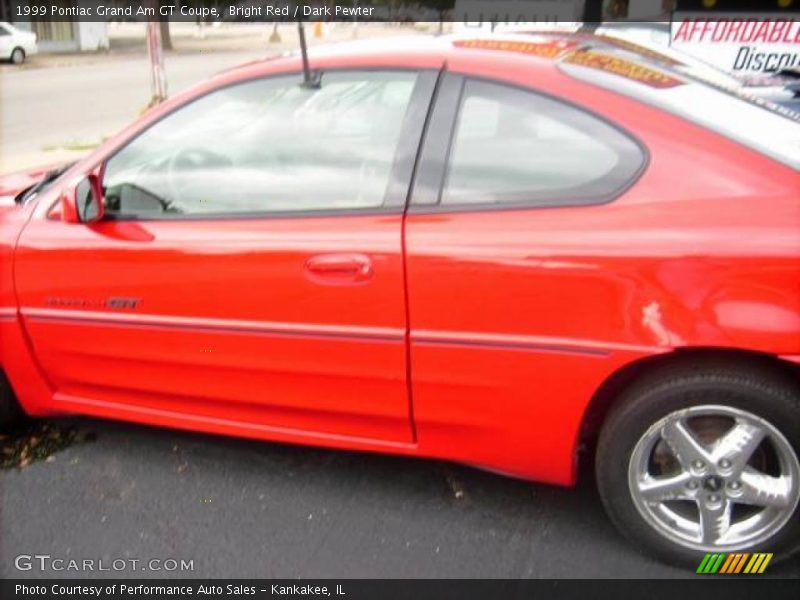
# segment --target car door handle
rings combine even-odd
[[[335,284],[358,283],[368,281],[373,275],[373,262],[368,256],[361,254],[325,254],[312,257],[306,261],[305,268],[307,273],[313,281],[321,283]]]

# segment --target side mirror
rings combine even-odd
[[[67,191],[63,197],[63,210],[66,220],[73,222],[91,223],[101,220],[104,215],[104,205],[102,188],[98,177],[94,174],[89,174],[77,183],[75,187]]]

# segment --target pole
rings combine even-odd
[[[278,21],[275,21],[272,33],[269,38],[269,43],[279,43],[282,41],[278,29],[278,25],[279,25]]]
[[[149,106],[153,106],[167,99],[167,85],[163,57],[163,52],[160,25],[159,21],[147,21],[147,41],[151,70],[151,79],[152,97]]]

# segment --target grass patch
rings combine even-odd
[[[50,152],[61,150],[76,151],[81,151],[83,152],[92,150],[99,146],[104,140],[94,142],[86,142],[72,141],[62,145],[51,145],[43,147],[43,151]]]

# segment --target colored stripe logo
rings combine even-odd
[[[729,554],[721,553],[706,554],[697,569],[696,573],[701,574],[759,574],[764,573],[767,566],[773,557],[773,553],[733,553]]]

